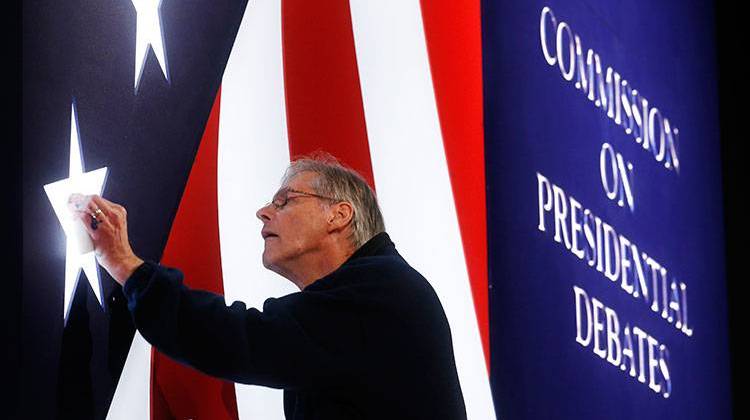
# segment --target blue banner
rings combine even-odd
[[[712,3],[558,1],[482,2],[489,263],[492,386],[499,419],[579,418],[638,419],[730,418],[731,408],[715,41]]]

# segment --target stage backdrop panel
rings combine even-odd
[[[499,419],[578,418],[639,419],[730,418],[729,359],[723,233],[713,6],[710,2],[486,1],[482,3],[490,318],[491,379]]]

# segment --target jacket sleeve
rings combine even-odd
[[[147,341],[168,356],[210,375],[237,382],[287,389],[329,386],[340,386],[348,370],[342,361],[313,338],[303,327],[306,304],[297,304],[305,297],[298,293],[279,299],[267,299],[262,312],[254,308],[247,309],[240,301],[227,306],[223,296],[208,292],[190,289],[183,284],[183,274],[178,270],[147,262],[137,269],[126,282],[123,289],[136,327]]]

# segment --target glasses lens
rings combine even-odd
[[[280,189],[274,196],[271,202],[276,208],[280,208],[284,206],[287,202],[287,193],[288,193],[287,189]]]

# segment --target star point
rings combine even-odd
[[[139,86],[148,55],[149,46],[153,50],[166,80],[169,82],[169,75],[164,43],[164,39],[161,18],[161,6],[162,0],[131,0],[137,14],[136,33],[136,45],[135,64],[134,87],[135,91],[138,91]]]

